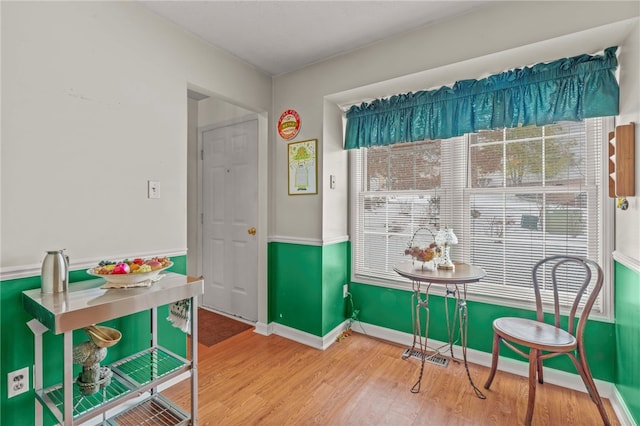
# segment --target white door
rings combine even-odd
[[[257,235],[258,201],[257,163],[258,120],[254,119],[248,121],[204,131],[202,135],[203,182],[202,267],[205,285],[205,289],[202,301],[204,306],[252,321],[257,321],[257,263],[258,255]]]

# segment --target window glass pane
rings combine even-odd
[[[414,245],[427,246],[432,240],[432,233],[446,224],[454,227],[460,243],[452,248],[452,259],[483,267],[487,273],[482,285],[470,287],[469,292],[521,301],[533,301],[531,269],[538,260],[556,254],[569,254],[587,257],[598,262],[602,262],[601,209],[601,152],[604,140],[603,119],[590,119],[583,122],[565,122],[543,127],[531,126],[482,132],[442,141],[425,141],[359,150],[362,159],[354,171],[356,183],[366,178],[365,186],[357,195],[357,231],[354,237],[354,267],[356,276],[403,281],[393,270],[394,264],[411,258],[404,253],[417,229],[427,228],[417,233]],[[578,285],[570,281],[564,286],[568,301]],[[551,290],[545,287],[542,300],[548,300]]]
[[[471,135],[474,137],[470,141],[471,145],[480,144],[484,144],[492,142],[500,141],[504,141],[504,131],[501,129],[497,130],[483,131]]]
[[[543,131],[543,127],[531,126],[521,127],[509,128],[505,129],[505,140],[523,140],[541,138]]]
[[[440,147],[440,141],[424,141],[415,143],[397,144],[391,146],[368,148],[366,158],[366,163],[368,191],[381,191],[426,190],[440,187],[440,160],[441,156]]]
[[[506,186],[514,187],[528,185],[540,185],[542,177],[543,160],[542,143],[540,139],[521,140],[516,142],[506,143],[506,162],[505,166]]]
[[[388,162],[389,156],[389,152],[388,147],[381,147],[379,148],[369,148],[367,151],[366,160],[367,164],[365,169],[367,174],[366,182],[368,191],[384,191],[388,190],[389,172],[389,166]]]
[[[584,156],[586,139],[582,136],[578,140],[575,135],[563,135],[557,137],[547,138],[545,141],[545,172],[547,183],[557,186],[560,185],[578,185],[583,184],[586,176]]]
[[[502,163],[504,146],[502,143],[498,144],[488,144],[490,145],[475,144],[470,147],[470,185],[477,188],[488,187],[503,187],[503,172]]]
[[[391,147],[389,160],[390,178],[391,184],[389,189],[394,191],[403,190],[410,190],[415,188],[415,180],[416,172],[415,161],[416,153],[414,147],[409,144],[399,144]]]
[[[435,141],[425,141],[416,145],[415,165],[416,171],[416,180],[414,189],[419,190],[428,190],[440,187],[441,183],[440,167],[441,149],[441,140]]]

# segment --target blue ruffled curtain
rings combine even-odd
[[[508,71],[479,80],[464,80],[456,82],[452,87],[445,86],[435,90],[403,94],[351,107],[346,115],[347,121],[345,140],[345,149],[385,145],[429,139],[444,139],[483,130],[531,125],[545,125],[560,121],[578,121],[586,118],[618,115],[619,87],[614,73],[617,67],[616,47],[610,47],[601,55],[583,55]]]

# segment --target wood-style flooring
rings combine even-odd
[[[476,397],[469,384],[463,364],[450,363],[446,368],[426,362],[421,392],[416,394],[409,392],[419,375],[420,361],[413,359],[401,360],[403,347],[360,334],[354,334],[322,351],[276,336],[261,336],[250,329],[211,347],[199,344],[199,410],[199,425],[418,425],[522,425],[526,410],[528,378],[498,371],[490,391],[482,387],[488,374],[489,368],[471,364],[470,371],[475,383],[486,395],[485,401]],[[546,383],[538,386],[533,425],[601,425],[602,421],[595,406],[586,393],[566,389]],[[183,381],[163,393],[188,411],[190,390],[188,381]],[[620,425],[609,402],[604,401],[613,425]]]

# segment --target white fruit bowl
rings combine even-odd
[[[173,261],[170,264],[162,268],[154,270],[150,272],[122,274],[101,274],[95,273],[93,268],[86,270],[87,274],[93,276],[105,279],[109,283],[125,286],[137,284],[156,278],[160,272],[173,266]]]

